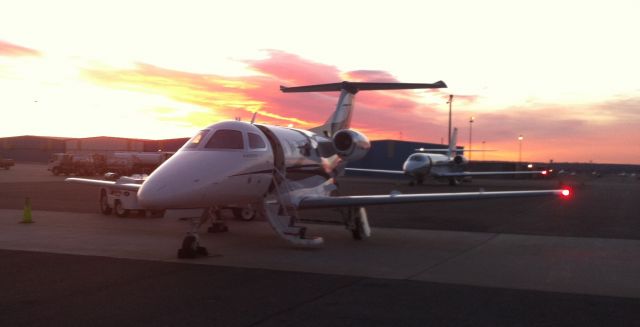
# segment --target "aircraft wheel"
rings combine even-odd
[[[449,177],[449,185],[451,186],[455,186],[461,184],[461,179],[455,177],[451,177],[450,179]]]
[[[234,217],[237,219],[245,221],[250,221],[254,219],[255,219],[257,211],[251,207],[245,206],[246,207],[238,208],[234,208],[232,209]]]
[[[424,180],[422,178],[418,178],[416,182],[418,185],[423,185]]]
[[[123,208],[122,205],[121,201],[117,200],[116,199],[114,206],[115,215],[119,217],[127,217],[129,214],[130,210],[126,209]]]
[[[109,205],[108,203],[108,199],[107,195],[105,191],[101,191],[100,200],[100,209],[101,213],[105,215],[109,215],[112,213],[112,209]]]
[[[182,243],[182,247],[178,250],[178,255],[177,253],[178,258],[182,259],[189,258],[195,258],[196,256],[196,251],[198,246],[197,243],[195,236],[190,236],[185,237]]]

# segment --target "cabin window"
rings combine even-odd
[[[266,145],[263,139],[258,135],[254,133],[249,132],[248,134],[249,146],[250,149],[262,149],[266,148]]]
[[[188,148],[194,148],[198,146],[207,134],[208,134],[209,130],[201,130],[200,132],[193,137],[186,143],[185,147]]]
[[[235,130],[220,129],[216,131],[206,145],[205,148],[210,149],[243,149],[244,147],[242,132]]]

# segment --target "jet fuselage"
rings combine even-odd
[[[151,174],[144,183],[138,192],[138,198],[143,207],[156,209],[177,208],[202,208],[235,204],[247,204],[259,202],[270,189],[275,174],[289,174],[326,175],[325,166],[336,156],[329,156],[324,158],[320,155],[319,144],[331,141],[307,131],[275,126],[253,124],[237,121],[225,121],[210,126],[202,130],[192,138],[174,155]]]

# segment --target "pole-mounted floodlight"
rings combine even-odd
[[[470,125],[469,142],[469,160],[471,160],[472,154],[472,123],[474,122],[475,118],[474,116],[471,116],[469,121]]]
[[[522,146],[523,136],[521,133],[518,137],[519,145],[519,152],[518,167],[521,163],[522,159]]]
[[[449,104],[449,110],[448,129],[448,144],[451,144],[451,137],[452,119],[452,104],[454,95],[450,94],[452,95],[449,95],[449,101],[446,103]]]

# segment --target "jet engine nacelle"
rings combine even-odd
[[[338,156],[343,159],[349,161],[357,160],[362,158],[366,155],[370,148],[370,143],[368,139],[365,135],[353,130],[347,129],[338,131],[334,134],[332,142]]]
[[[468,163],[468,159],[465,157],[460,155],[456,155],[453,159],[453,162],[458,165],[466,164]]]

